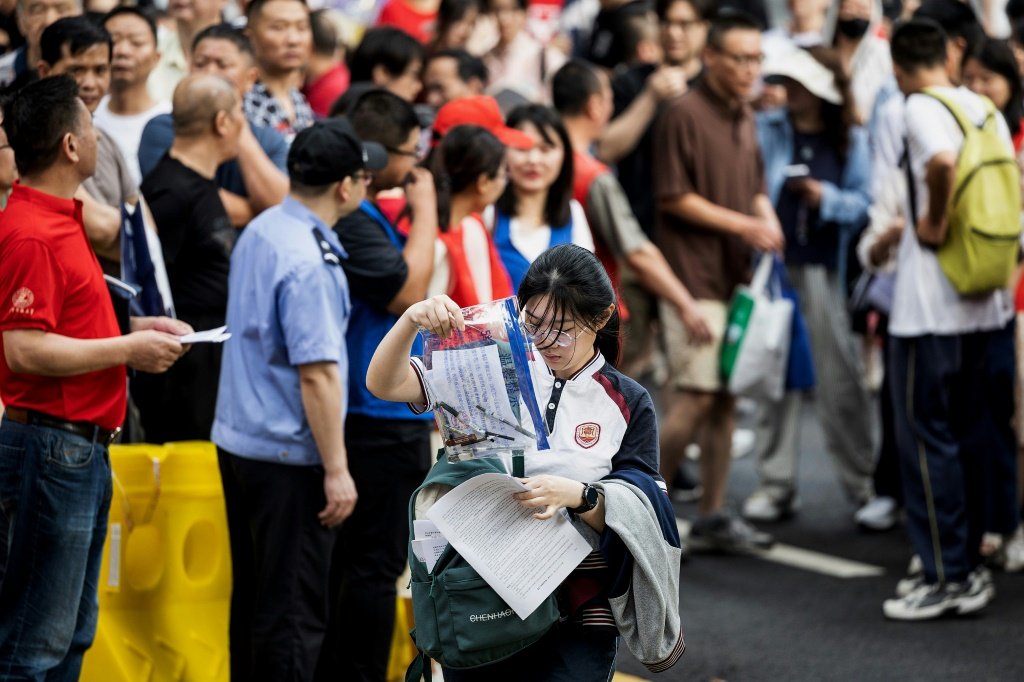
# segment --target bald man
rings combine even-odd
[[[236,232],[221,201],[214,176],[220,164],[237,156],[241,132],[245,123],[241,99],[234,84],[216,75],[189,75],[174,90],[172,115],[175,135],[173,145],[144,180],[140,189],[152,212],[162,245],[177,316],[200,331],[225,324],[229,263]],[[221,358],[219,344],[201,344],[193,348],[171,374],[136,376],[133,385],[146,442],[158,443],[183,440],[209,440],[213,420]]]

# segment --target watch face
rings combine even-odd
[[[584,496],[586,505],[591,508],[597,505],[598,498],[598,492],[596,488],[590,485],[585,486]]]

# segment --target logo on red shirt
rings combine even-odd
[[[600,437],[600,425],[593,422],[588,422],[576,426],[575,437],[577,444],[584,448],[588,449],[594,446],[598,441]]]
[[[34,293],[26,287],[21,287],[12,296],[12,310],[19,313],[31,315],[34,311],[31,307],[34,302]]]

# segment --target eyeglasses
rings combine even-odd
[[[760,67],[763,63],[766,56],[762,53],[747,55],[732,53],[719,49],[714,50],[726,57],[736,65],[741,68]]]
[[[362,181],[366,185],[371,184],[375,176],[372,172],[364,171],[358,171],[353,173],[351,177],[356,181]]]
[[[679,20],[681,21],[664,20],[661,25],[665,28],[679,28],[683,30],[688,30],[693,29],[702,25],[706,22],[697,18],[692,20]]]
[[[574,336],[567,332],[551,329],[542,330],[535,324],[520,320],[522,326],[527,335],[540,351],[554,346],[565,348],[573,344],[588,328],[583,326]]]
[[[396,147],[388,146],[384,146],[385,150],[389,153],[410,158],[413,158],[418,160],[422,158],[422,150],[418,148],[414,151],[401,149]]]

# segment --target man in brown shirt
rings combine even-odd
[[[657,121],[654,136],[654,180],[659,212],[657,239],[675,273],[694,296],[714,336],[714,342],[697,347],[671,315],[662,315],[671,372],[661,438],[661,474],[671,481],[686,446],[696,438],[698,424],[704,428],[701,438],[701,475],[704,491],[690,535],[693,547],[742,552],[771,543],[771,538],[725,513],[725,492],[730,464],[735,402],[720,383],[718,363],[728,304],[736,286],[748,281],[753,250],[776,251],[783,247],[783,234],[766,193],[753,116],[747,103],[759,78],[762,59],[760,27],[755,19],[740,13],[724,12],[713,21],[704,53],[705,75],[698,86],[669,105]]]

